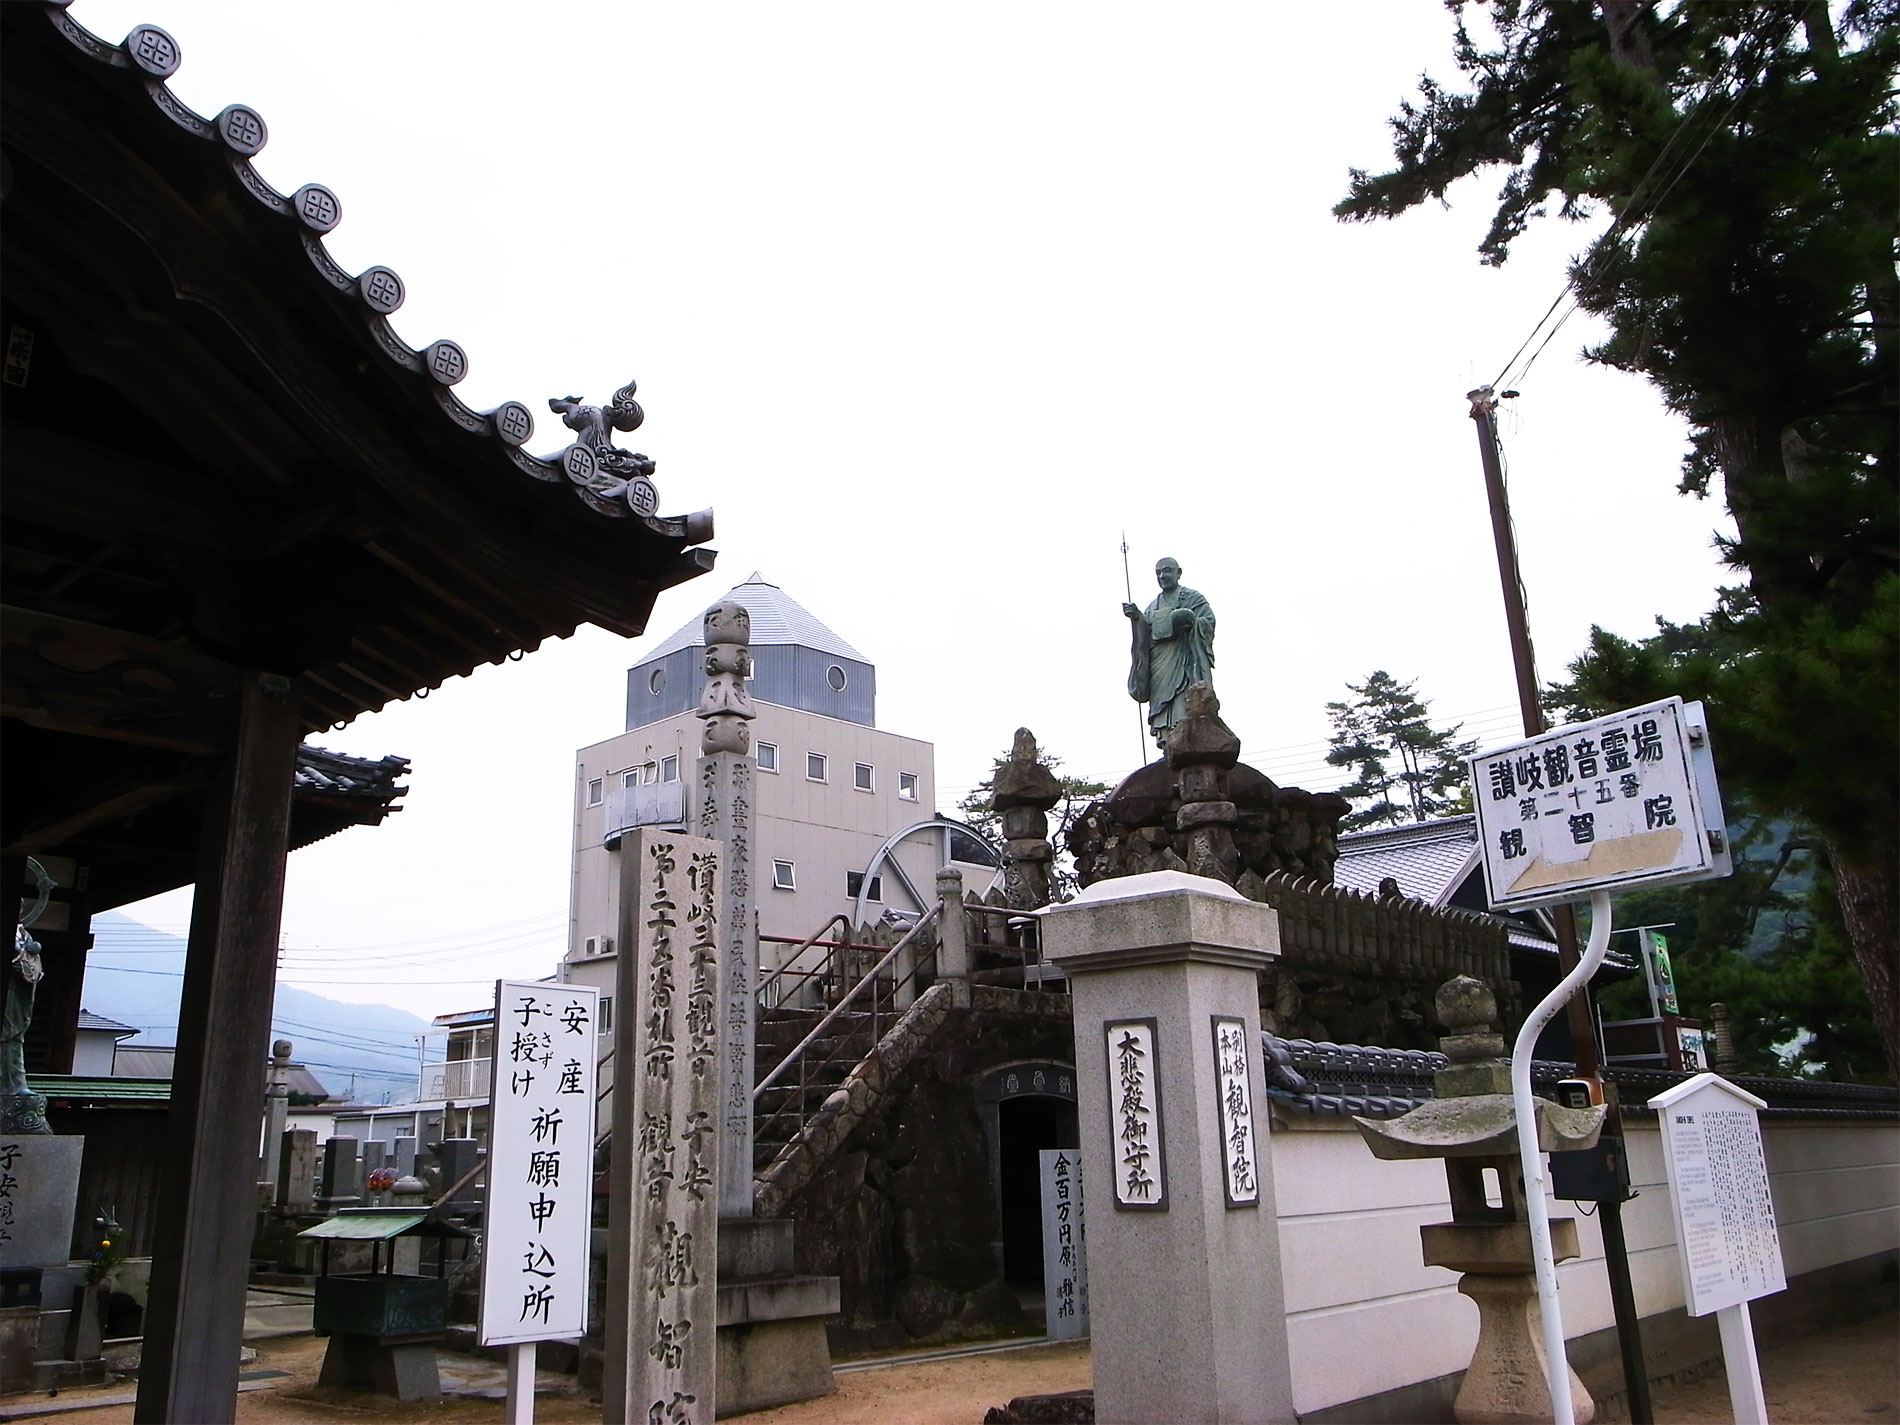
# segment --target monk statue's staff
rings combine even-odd
[[[1137,711],[1139,766],[1145,766],[1148,737],[1146,717],[1142,705],[1143,700],[1138,700]],[[1133,606],[1132,582],[1128,560],[1128,547],[1124,530],[1121,535],[1120,548],[1123,562],[1126,606]],[[1131,660],[1138,656],[1145,656],[1145,651],[1141,646],[1141,635],[1138,630],[1134,635],[1135,645],[1131,650]]]

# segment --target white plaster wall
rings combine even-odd
[[[1443,1167],[1438,1161],[1375,1161],[1349,1122],[1307,1120],[1274,1124],[1273,1169],[1278,1199],[1295,1406],[1312,1411],[1464,1369],[1477,1339],[1477,1308],[1455,1291],[1455,1273],[1421,1265],[1418,1226],[1450,1217]],[[1900,1247],[1900,1127],[1889,1123],[1768,1120],[1762,1122],[1786,1275],[1793,1276]],[[1636,1301],[1643,1316],[1682,1306],[1684,1295],[1657,1125],[1651,1117],[1625,1120],[1634,1197],[1622,1210]],[[1568,1338],[1613,1325],[1598,1221],[1565,1202],[1552,1202],[1552,1215],[1576,1217],[1583,1255],[1559,1270],[1560,1303]]]

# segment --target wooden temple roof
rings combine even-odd
[[[237,679],[246,668],[295,680],[307,735],[593,623],[627,636],[643,632],[657,594],[712,567],[710,512],[674,519],[637,509],[583,461],[542,460],[525,450],[535,419],[520,401],[477,412],[454,395],[469,359],[452,341],[412,350],[387,321],[403,300],[402,278],[384,267],[350,275],[331,259],[322,239],[343,217],[338,196],[317,184],[279,195],[250,164],[268,137],[262,117],[240,104],[202,118],[166,87],[181,50],[162,30],[142,25],[118,45],[88,34],[56,3],[0,4],[0,195],[4,525],[0,526],[5,794],[0,851],[68,855],[92,866],[95,910],[190,880],[191,835],[210,763],[229,745]],[[362,785],[327,795],[315,782],[300,789],[293,845],[369,815]]]

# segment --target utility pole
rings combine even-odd
[[[1533,738],[1546,730],[1521,578],[1496,432],[1497,393],[1489,385],[1467,393],[1482,461],[1524,734]],[[1600,1201],[1599,1218],[1605,1249],[1605,1260],[1632,1425],[1653,1425],[1653,1413],[1621,1215],[1622,1199]],[[1623,1128],[1614,1085],[1602,1085],[1592,992],[1587,983],[1567,1004],[1567,1023],[1578,1076],[1601,1085],[1606,1111],[1603,1132],[1613,1138],[1622,1154]],[[1552,908],[1560,972],[1566,976],[1580,961],[1574,908],[1567,904]],[[1517,392],[1505,391],[1504,398],[1514,398]]]

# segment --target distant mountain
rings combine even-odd
[[[416,1093],[419,1061],[417,1037],[432,1026],[417,1015],[388,1005],[345,1003],[280,983],[275,992],[271,1037],[292,1040],[295,1061],[306,1065],[333,1095],[348,1095],[353,1102],[405,1102]],[[88,957],[83,999],[84,1008],[142,1030],[127,1046],[175,1044],[186,954],[186,938],[150,928],[113,911],[93,918],[95,944]]]

